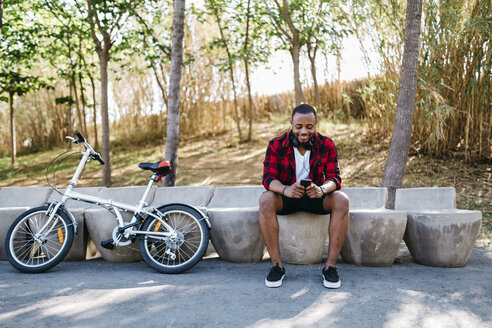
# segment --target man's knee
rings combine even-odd
[[[272,212],[276,213],[276,204],[278,200],[277,199],[278,195],[275,193],[271,191],[266,191],[260,196],[259,203],[259,209],[260,213],[266,214],[267,213],[272,213]]]
[[[338,206],[345,211],[349,212],[350,202],[350,201],[348,197],[344,192],[338,191],[337,190],[335,201]]]
[[[330,204],[330,209],[333,213],[333,211],[339,212],[344,214],[349,212],[350,205],[350,201],[347,195],[341,191],[337,190],[330,195],[331,200],[330,198],[329,202]]]

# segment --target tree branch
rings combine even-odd
[[[291,18],[289,8],[288,10],[288,5],[287,0],[283,0],[283,8],[278,4],[277,0],[274,1],[277,5],[281,13],[283,18],[293,35],[292,34],[292,39],[298,39],[299,37],[299,32],[295,26],[294,25]]]
[[[269,14],[270,19],[271,18],[273,26],[274,26],[277,31],[277,32],[282,40],[282,42],[287,43],[287,42],[282,39],[281,36],[282,34],[286,36],[290,44],[291,43],[293,38],[292,38],[285,29],[283,29],[281,25],[276,23],[275,16],[271,10],[266,0],[263,0]]]
[[[94,10],[92,7],[91,0],[87,0],[88,10],[88,16],[90,25],[91,35],[94,42],[96,46],[96,51],[98,54],[102,52],[102,47],[101,42],[98,38],[95,32],[94,21],[95,8]]]

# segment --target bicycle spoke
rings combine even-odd
[[[30,230],[29,228],[29,230],[24,228],[21,226],[20,225],[19,229],[23,230],[26,234],[30,236],[34,236],[34,235]]]
[[[32,246],[27,246],[26,250],[17,256],[20,259],[25,260],[27,256],[30,252],[32,248]]]
[[[68,238],[66,222],[58,215],[55,215],[54,219],[48,228],[49,230],[37,237],[44,239],[43,243],[39,244],[34,237],[42,229],[49,219],[44,212],[35,212],[30,215],[26,216],[24,220],[20,221],[12,233],[11,242],[11,254],[15,259],[15,261],[24,266],[32,268],[42,266],[56,258],[65,245]]]
[[[164,232],[176,231],[176,235],[171,235],[167,236],[158,242],[152,241],[150,237],[141,240],[141,248],[144,259],[149,265],[158,271],[166,273],[176,273],[184,271],[190,268],[198,262],[203,255],[206,249],[204,246],[208,240],[208,231],[204,229],[203,222],[201,222],[201,216],[193,210],[180,205],[173,205],[163,211],[165,220],[169,229],[164,225],[160,226],[156,229],[156,219],[145,225],[145,230],[149,232],[155,231]]]

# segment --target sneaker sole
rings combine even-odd
[[[341,280],[339,280],[336,282],[331,282],[327,281],[324,277],[324,275],[322,275],[323,277],[323,284],[326,288],[335,289],[340,288],[341,286]]]
[[[280,280],[276,281],[269,281],[266,279],[265,278],[265,283],[267,287],[272,288],[276,288],[281,286],[282,284],[282,283],[284,276],[282,276],[282,278]]]

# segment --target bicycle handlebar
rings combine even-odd
[[[75,131],[75,135],[79,138],[78,139],[77,141],[83,143],[85,142],[85,138],[83,137],[79,131]]]
[[[75,135],[79,138],[78,139],[73,141],[78,144],[80,144],[81,143],[85,145],[90,154],[90,157],[95,160],[100,161],[98,162],[102,165],[106,164],[105,163],[102,159],[99,153],[95,152],[86,141],[86,140],[79,131],[75,131]],[[72,140],[74,139],[72,138],[71,138]]]
[[[97,153],[93,155],[92,158],[100,162],[101,165],[104,165],[105,163],[102,159],[100,155]]]

